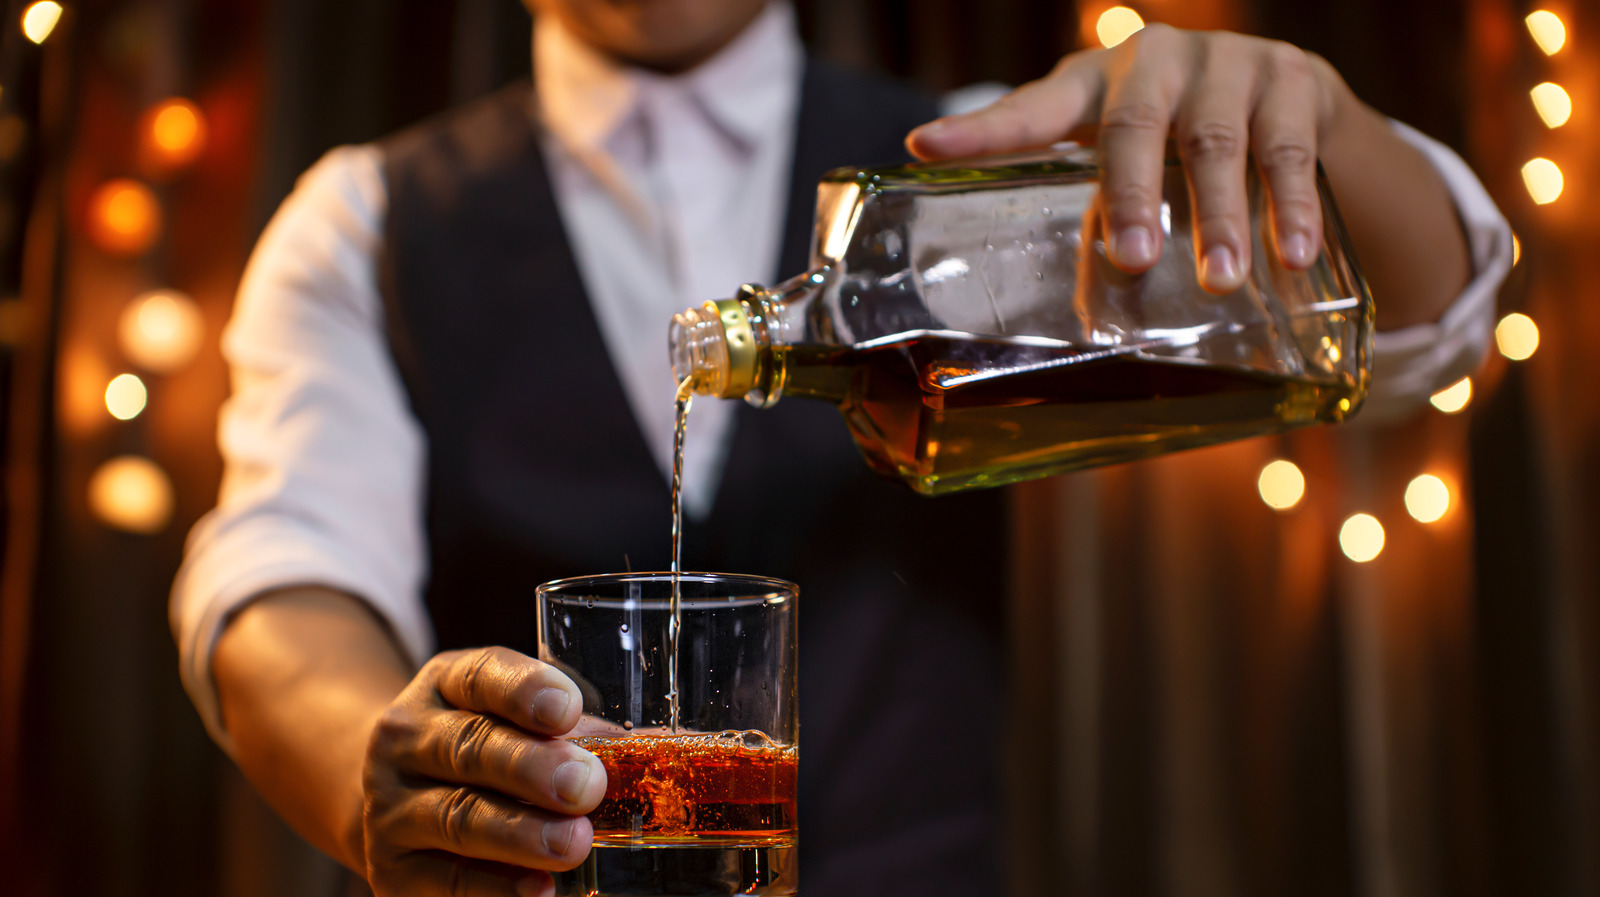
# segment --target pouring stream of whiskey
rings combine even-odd
[[[680,722],[678,673],[679,635],[681,620],[681,585],[680,581],[682,542],[682,475],[684,443],[687,419],[693,396],[693,377],[685,377],[678,385],[675,400],[676,417],[671,496],[673,508],[672,512],[671,587],[668,658],[668,693],[670,712],[670,733],[677,734]]]

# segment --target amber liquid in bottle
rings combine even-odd
[[[926,332],[867,348],[800,344],[772,347],[782,370],[784,395],[817,397],[837,403],[866,461],[880,473],[901,479],[921,493],[935,494],[996,485],[1156,455],[1343,418],[1351,408],[1355,385],[1279,376],[1248,369],[1153,358],[1132,353],[1097,353],[1028,341]]]

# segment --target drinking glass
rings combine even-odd
[[[584,718],[569,738],[600,757],[609,775],[606,797],[591,817],[595,846],[582,867],[556,876],[558,897],[622,897],[634,895],[792,895],[797,893],[797,585],[758,576],[700,573],[680,574],[677,638],[673,639],[673,578],[671,573],[628,573],[561,580],[538,586],[538,656],[572,678],[584,696]],[[675,727],[672,700],[675,680],[678,701]]]

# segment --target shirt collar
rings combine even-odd
[[[677,89],[689,92],[717,126],[747,146],[752,146],[779,123],[785,92],[797,81],[803,57],[792,8],[786,0],[773,0],[731,43],[701,65],[683,75],[667,76],[621,64],[578,40],[553,16],[536,16],[533,46],[536,89],[542,122],[563,141],[576,148],[599,149],[635,112],[643,94],[660,89]]]

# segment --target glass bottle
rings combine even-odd
[[[1253,246],[1250,278],[1226,296],[1207,293],[1198,283],[1189,195],[1179,160],[1168,157],[1161,211],[1162,249],[1158,263],[1143,275],[1125,275],[1107,260],[1098,199],[1099,167],[1094,149],[1068,144],[1025,155],[871,170],[835,169],[819,185],[811,270],[769,288],[746,284],[735,296],[675,315],[668,334],[674,373],[695,391],[769,407],[787,396],[835,402],[869,466],[928,495],[1001,484],[1348,418],[1361,405],[1369,381],[1372,302],[1321,171],[1317,179],[1324,219],[1322,251],[1312,268],[1295,272],[1282,266],[1271,248],[1268,197],[1252,166],[1247,176]]]

